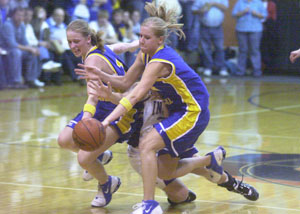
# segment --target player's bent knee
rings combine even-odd
[[[78,162],[81,167],[85,169],[89,166],[90,166],[90,164],[95,160],[91,160],[87,155],[82,153],[82,152],[79,151],[77,157]]]
[[[173,174],[169,173],[170,172],[167,173],[160,171],[158,173],[158,178],[165,180],[170,180],[174,178]]]
[[[60,134],[57,139],[57,141],[58,145],[62,148],[66,148],[67,147],[67,143],[65,137],[61,134]]]

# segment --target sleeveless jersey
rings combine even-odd
[[[167,105],[168,110],[171,112],[179,110],[185,110],[189,112],[195,112],[208,108],[209,102],[209,95],[207,90],[201,79],[196,72],[184,62],[181,56],[179,56],[177,52],[171,48],[167,46],[161,46],[151,59],[149,57],[146,53],[143,58],[145,65],[152,62],[160,62],[169,64],[172,68],[172,72],[168,77],[164,77],[160,78],[155,82],[153,90],[157,91]]]

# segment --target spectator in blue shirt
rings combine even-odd
[[[194,14],[200,14],[201,19],[201,23],[200,40],[203,51],[204,65],[205,69],[203,74],[210,77],[214,68],[219,71],[220,76],[229,76],[225,66],[224,46],[224,35],[223,30],[224,12],[228,7],[228,0],[195,0],[193,5],[192,10]],[[212,48],[214,47],[215,54],[214,58]]]
[[[5,88],[7,83],[6,84],[6,79],[4,67],[3,62],[3,56],[6,54],[6,50],[4,49],[3,48],[2,34],[0,33],[0,86],[0,90]],[[0,32],[1,32],[2,31],[2,27],[3,23],[2,20],[2,16],[0,16]]]
[[[238,65],[238,71],[237,75],[245,75],[246,71],[248,52],[248,48],[250,53],[250,59],[252,64],[253,70],[253,76],[258,77],[262,75],[261,66],[261,61],[260,44],[262,36],[263,27],[262,20],[267,17],[267,12],[261,0],[238,0],[235,5],[232,12],[232,16],[236,18],[237,21],[236,26],[236,33],[238,41],[239,48]]]
[[[0,0],[0,14],[2,21],[2,23],[4,23],[9,12],[9,0]]]
[[[25,26],[23,23],[25,10],[22,8],[18,7],[11,12],[11,18],[6,20],[4,24],[2,29],[3,43],[4,47],[7,49],[9,62],[8,67],[9,72],[7,76],[8,83],[10,84],[12,88],[17,88],[15,89],[30,87],[39,87],[35,83],[39,73],[38,60],[38,49],[33,47],[29,46],[25,36]],[[23,71],[26,85],[23,85],[23,80],[22,75]]]

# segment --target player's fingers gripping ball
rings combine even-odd
[[[106,133],[103,124],[99,121],[93,118],[87,118],[78,122],[75,126],[72,135],[73,139],[75,143],[81,150],[88,151],[93,151],[99,148],[103,143],[105,139],[106,135]]]

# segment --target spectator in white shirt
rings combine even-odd
[[[100,10],[98,13],[98,17],[97,21],[91,21],[89,24],[90,27],[97,32],[99,31],[103,31],[102,38],[105,44],[110,45],[108,44],[113,44],[118,42],[118,38],[113,26],[112,25],[109,21],[109,13],[105,10]]]

